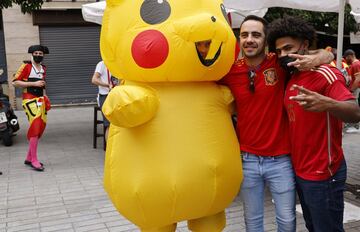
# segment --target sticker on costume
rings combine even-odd
[[[270,68],[270,69],[265,70],[263,73],[265,81],[265,84],[269,86],[273,86],[277,83],[279,79],[275,69],[274,68]]]

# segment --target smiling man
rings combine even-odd
[[[343,231],[343,219],[344,201],[343,194],[346,177],[346,164],[341,146],[342,140],[342,121],[349,122],[355,122],[360,120],[360,108],[355,104],[354,98],[345,85],[345,80],[341,72],[331,65],[322,65],[310,71],[288,70],[291,77],[287,85],[284,101],[289,120],[291,148],[291,157],[296,176],[296,187],[300,200],[306,225],[309,231],[316,232]],[[305,21],[299,18],[287,16],[271,23],[269,27],[268,41],[270,49],[275,49],[281,63],[286,66],[289,54],[307,54],[310,46],[316,38],[315,29]]]

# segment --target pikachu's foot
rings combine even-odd
[[[145,229],[141,229],[141,232],[175,232],[176,228],[176,224],[171,224],[173,225],[169,225],[164,227],[159,228]]]
[[[224,211],[220,212],[220,213],[206,217],[190,220],[188,222],[188,228],[193,232],[220,232],[225,228],[226,222],[225,212]]]

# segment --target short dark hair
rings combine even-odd
[[[267,40],[270,52],[275,52],[276,48],[275,44],[277,39],[285,37],[291,37],[295,39],[299,39],[304,41],[308,39],[310,47],[316,39],[316,31],[314,27],[306,21],[298,17],[284,15],[284,17],[275,20],[269,24],[268,29],[268,33]]]
[[[245,18],[240,25],[240,32],[242,26],[245,22],[250,20],[257,21],[263,24],[263,28],[265,36],[267,35],[267,31],[268,23],[264,18],[256,16],[257,15],[249,15],[245,17]]]
[[[347,49],[344,53],[343,57],[344,56],[345,57],[349,55],[355,55],[355,54],[354,50],[350,49]]]

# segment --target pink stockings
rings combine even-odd
[[[42,166],[38,160],[37,157],[37,149],[39,138],[37,137],[31,137],[29,140],[29,147],[26,159],[26,161],[30,161],[33,166],[37,168],[43,167]]]

